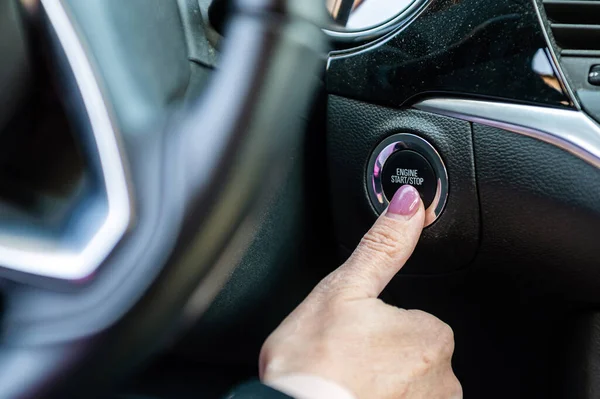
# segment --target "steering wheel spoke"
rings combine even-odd
[[[76,131],[87,159],[87,169],[73,185],[77,186],[73,198],[64,206],[70,208],[62,212],[55,212],[49,217],[15,217],[15,212],[5,212],[5,218],[0,235],[0,264],[3,268],[36,276],[75,281],[89,279],[98,267],[121,239],[132,222],[132,204],[126,176],[125,164],[114,124],[110,116],[94,72],[69,18],[61,3],[57,1],[41,1],[56,44],[56,57],[63,73],[64,93],[76,126]]]

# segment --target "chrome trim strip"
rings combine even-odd
[[[412,21],[432,0],[416,0],[399,14],[382,24],[367,29],[359,30],[350,30],[322,29],[326,34],[336,40],[345,41],[354,41],[362,39],[375,38],[396,29],[406,25]]]
[[[495,102],[460,99],[439,98],[426,100],[415,105],[414,108],[424,111],[443,115],[498,128],[541,140],[565,150],[600,169],[600,126],[583,112],[579,111]]]
[[[77,280],[88,278],[106,258],[123,236],[129,227],[132,216],[131,200],[128,188],[125,170],[116,134],[91,65],[75,30],[60,0],[41,0],[42,6],[63,48],[74,75],[88,114],[98,152],[103,174],[108,204],[107,216],[89,242],[79,250],[71,248],[59,238],[53,247],[49,248],[38,245],[33,241],[27,249],[10,246],[11,240],[18,240],[20,244],[29,244],[26,237],[14,238],[6,235],[0,238],[0,265],[14,270],[58,279]]]

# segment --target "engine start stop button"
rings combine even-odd
[[[435,197],[437,186],[435,173],[431,165],[425,157],[414,151],[410,150],[401,150],[393,153],[385,162],[382,173],[382,184],[384,193],[388,201],[392,198],[396,191],[403,185],[413,185],[419,192],[423,201],[425,209],[429,208]]]
[[[412,185],[420,192],[425,208],[425,227],[435,222],[442,213],[446,204],[449,190],[448,177],[446,168],[440,155],[430,143],[421,137],[410,133],[397,133],[386,138],[378,144],[372,152],[367,167],[367,191],[374,209],[378,213],[384,212],[398,188],[404,185]]]

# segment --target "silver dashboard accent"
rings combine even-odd
[[[384,0],[379,0],[379,3],[394,5],[392,12],[388,6],[381,6],[377,8],[377,3],[372,0],[364,0],[360,2],[356,0],[327,0],[327,6],[335,21],[330,27],[323,29],[325,33],[336,40],[345,41],[353,41],[370,38],[374,38],[401,27],[412,21],[432,0],[400,0],[396,1]],[[339,21],[339,17],[336,14],[336,10],[346,5],[346,3],[351,3],[352,9],[349,21]],[[362,6],[364,11],[371,4],[375,4],[374,9],[364,12],[370,14],[369,18],[365,18],[364,24],[359,21],[353,24],[352,18],[357,17]],[[377,22],[366,23],[367,20]],[[363,3],[362,5],[356,6],[357,3]]]
[[[582,111],[495,102],[460,99],[439,98],[426,100],[414,105],[414,108],[421,110],[498,128],[541,140],[565,150],[600,169],[600,126]]]
[[[437,179],[437,188],[434,200],[426,210],[425,226],[429,226],[437,220],[443,211],[447,201],[448,193],[448,176],[446,168],[441,157],[434,147],[428,142],[422,138],[416,135],[408,133],[399,133],[388,137],[377,146],[372,153],[367,166],[367,189],[372,205],[379,214],[383,213],[388,206],[389,202],[384,193],[382,179],[383,167],[390,156],[397,151],[404,150],[412,150],[420,154],[425,157],[432,167]]]
[[[51,25],[55,32],[72,70],[85,107],[94,136],[91,140],[96,144],[104,181],[106,208],[105,217],[93,231],[91,238],[83,243],[77,244],[78,238],[74,233],[58,236],[48,242],[41,242],[32,237],[7,233],[0,234],[0,265],[5,268],[41,276],[70,280],[79,280],[88,278],[106,258],[128,229],[132,218],[131,200],[127,182],[125,168],[114,127],[90,62],[61,0],[41,0],[41,4]]]

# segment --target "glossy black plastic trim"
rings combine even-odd
[[[565,108],[573,108],[573,103],[569,95],[564,92],[563,85],[547,52],[548,45],[533,2],[528,0],[490,2],[485,0],[435,0],[413,23],[370,44],[356,49],[330,53],[327,75],[327,89],[330,93],[390,106],[401,106],[411,102],[415,96],[434,93],[452,94],[490,99],[504,99],[519,102]]]

